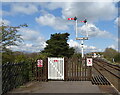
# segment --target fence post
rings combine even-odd
[[[48,58],[46,58],[46,64],[45,62],[46,66],[45,64],[46,67],[46,71],[45,69],[46,73],[46,80],[45,80],[47,83],[48,79]]]
[[[66,57],[64,59],[64,81],[67,81],[67,61],[68,61]]]
[[[90,82],[92,78],[92,67],[90,67]]]

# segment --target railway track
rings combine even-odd
[[[117,67],[116,65],[108,64],[110,63],[100,61],[94,60],[94,65],[97,65],[100,67],[102,68],[100,69],[103,69],[107,71],[114,76],[119,79],[120,79],[120,67],[119,66]],[[96,66],[94,66],[94,67],[95,67]]]
[[[93,59],[96,61],[106,65],[116,70],[120,71],[120,66],[118,65],[111,64],[103,60],[97,59]]]
[[[120,66],[115,65],[111,64],[99,59],[100,60],[94,59],[93,60],[93,76],[92,80],[95,79],[93,80],[98,79],[99,82],[97,83],[100,85],[112,85],[110,84],[114,85],[115,88],[119,91],[120,91],[120,85],[119,87],[120,82],[119,84],[120,78]],[[104,78],[104,80],[104,81],[102,81],[99,80],[102,79],[103,80]],[[105,80],[107,81],[105,83]],[[102,78],[100,77],[104,77]],[[95,85],[95,82],[94,83]]]
[[[91,81],[93,85],[112,85],[110,83],[106,78],[105,76],[104,78],[104,76],[100,70],[101,68],[98,69],[98,66],[97,68],[94,64],[93,67],[93,71],[92,80]]]

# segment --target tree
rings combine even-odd
[[[23,41],[20,34],[18,34],[18,32],[20,28],[25,26],[26,27],[28,26],[26,24],[17,26],[18,27],[13,26],[15,27],[3,24],[0,26],[0,30],[3,32],[0,32],[0,37],[1,41],[0,42],[0,46],[1,50],[0,51],[2,54],[2,63],[11,62],[13,62],[15,57],[13,54],[12,50],[7,49],[7,46],[15,45],[19,45],[15,42],[22,42]]]
[[[13,62],[14,62],[15,56],[14,56],[12,51],[8,49],[6,51],[2,53],[2,63]]]
[[[72,57],[70,56],[73,55],[75,50],[74,49],[69,47],[68,42],[67,44],[68,36],[71,35],[67,33],[59,34],[61,33],[57,33],[55,34],[51,34],[51,38],[50,39],[46,41],[47,45],[42,52],[43,53],[45,53],[49,55],[47,56],[54,57],[66,57],[64,56],[68,57]]]
[[[0,32],[0,39],[2,39],[2,41],[0,41],[0,45],[1,45],[3,51],[6,51],[8,49],[5,47],[13,45],[17,45],[16,41],[17,42],[22,42],[23,41],[20,34],[18,34],[18,29],[21,27],[25,27],[23,26],[27,27],[27,25],[26,24],[17,26],[17,27],[10,26],[8,25],[2,24],[2,26],[0,26],[0,30],[3,32]]]
[[[118,52],[115,50],[111,48],[106,48],[104,52],[104,57],[110,61],[112,61],[114,57],[115,57]]]
[[[117,61],[120,65],[120,53],[117,53],[114,57],[116,63]]]

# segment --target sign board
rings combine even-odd
[[[37,67],[43,67],[43,60],[37,60]]]
[[[92,66],[92,58],[87,58],[87,66]]]

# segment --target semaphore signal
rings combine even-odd
[[[82,59],[84,56],[83,50],[84,52],[83,47],[84,49],[83,45],[84,41],[83,43],[84,40],[88,40],[88,35],[87,31],[86,30],[86,35],[87,37],[77,37],[77,32],[78,34],[77,29],[77,17],[73,17],[75,18],[68,18],[68,20],[74,20],[76,23],[75,27],[76,25],[76,40],[81,40],[82,52]],[[86,24],[87,27],[87,19],[84,20],[79,22],[82,22]]]
[[[87,23],[87,22],[86,18],[84,21],[79,21],[82,22]]]
[[[78,17],[73,17],[75,18],[68,18],[68,20],[75,20],[76,22],[77,18]]]

